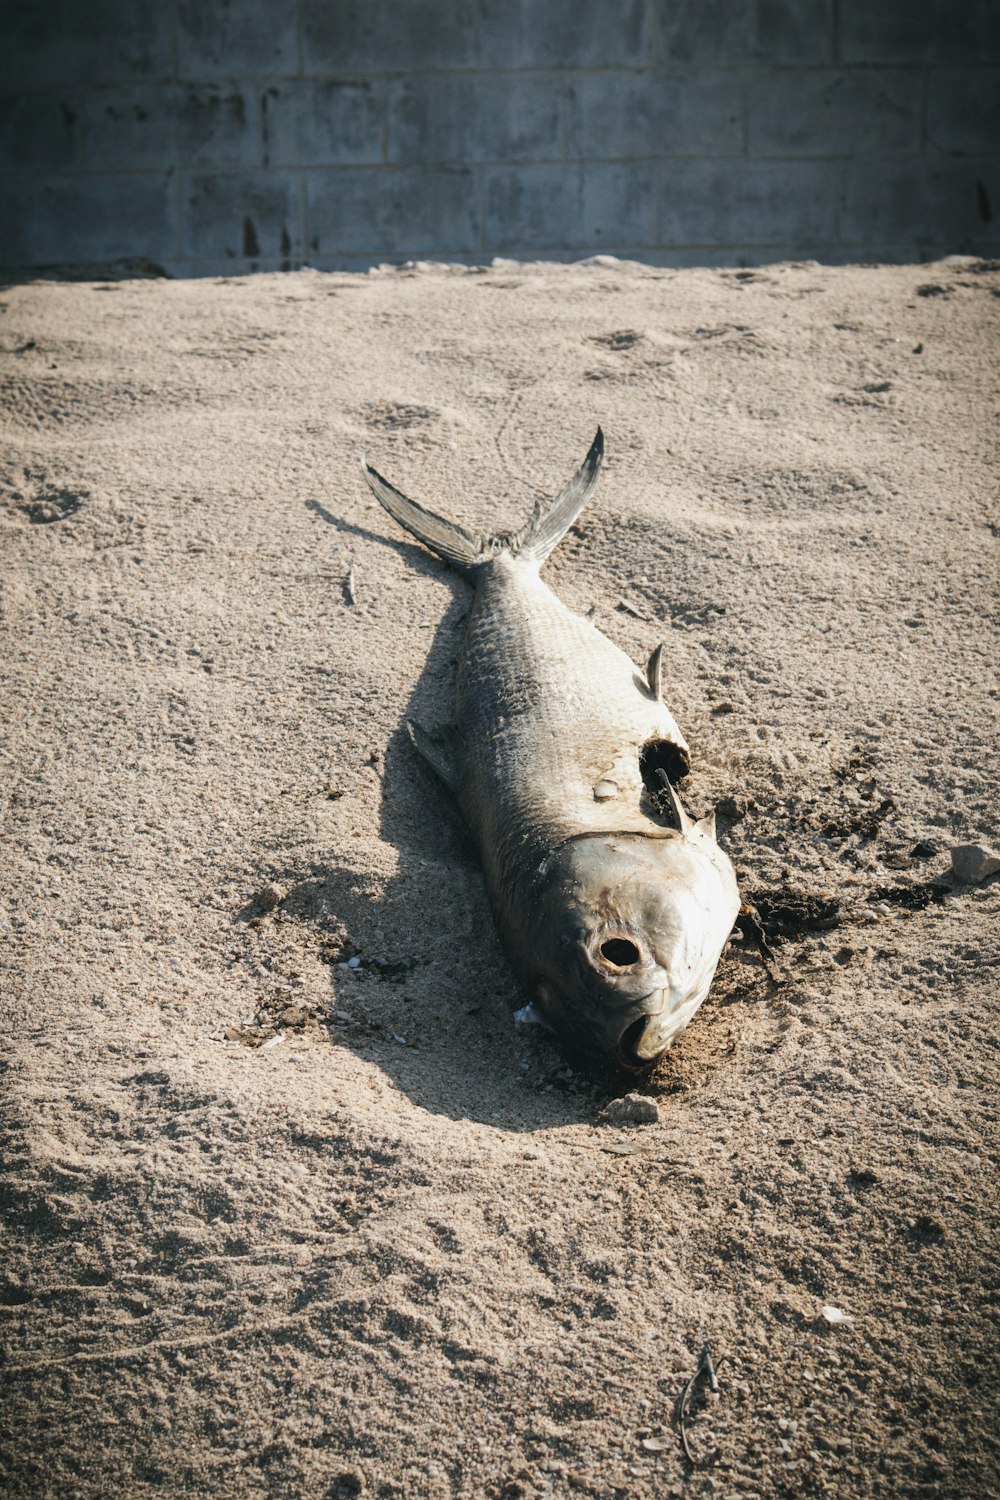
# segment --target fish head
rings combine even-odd
[[[560,846],[542,865],[534,890],[531,939],[524,969],[536,1005],[547,1023],[574,1049],[602,1057],[619,1068],[637,1072],[650,1067],[691,1019],[705,997],[741,904],[732,865],[716,841],[708,819],[682,831],[668,830],[656,837],[641,834],[583,835]]]

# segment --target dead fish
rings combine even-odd
[[[657,646],[644,672],[590,623],[567,609],[540,578],[539,569],[578,516],[596,483],[605,447],[600,428],[581,468],[550,503],[537,502],[531,519],[517,532],[475,535],[402,495],[362,459],[363,473],[375,496],[394,519],[472,583],[475,594],[457,674],[454,725],[435,734],[410,721],[408,731],[417,750],[454,793],[478,845],[495,922],[511,964],[532,1004],[518,1015],[544,1021],[575,1052],[590,1053],[629,1071],[648,1068],[688,1023],[704,999],[740,907],[734,868],[716,840],[715,813],[694,822],[684,810],[673,784],[689,772],[689,749],[662,696],[666,648]]]

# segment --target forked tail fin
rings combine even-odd
[[[432,551],[463,573],[470,574],[503,551],[521,555],[541,565],[550,554],[581,512],[597,479],[604,453],[603,431],[599,428],[583,464],[553,500],[536,502],[532,517],[519,531],[499,534],[474,534],[459,525],[447,521],[406,497],[367,464],[362,455],[362,471],[374,495],[394,519]]]

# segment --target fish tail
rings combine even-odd
[[[548,557],[579,515],[597,479],[604,452],[604,438],[600,427],[582,465],[556,497],[548,502],[537,502],[531,519],[516,533],[474,534],[457,524],[448,521],[406,497],[361,458],[362,471],[375,497],[400,525],[460,572],[470,575],[502,552],[521,555],[540,565]]]
[[[597,480],[604,453],[604,438],[602,430],[598,427],[593,443],[582,465],[555,498],[547,503],[537,501],[532,518],[522,529],[506,540],[509,549],[541,564],[552,552],[580,514]]]

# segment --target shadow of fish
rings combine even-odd
[[[694,1015],[708,990],[740,905],[733,866],[716,841],[714,814],[694,823],[681,806],[673,784],[689,770],[689,749],[662,697],[662,645],[653,653],[644,674],[592,624],[567,609],[538,576],[541,566],[580,513],[598,477],[605,443],[600,428],[584,463],[553,502],[536,504],[533,516],[518,532],[477,536],[407,499],[362,459],[363,473],[377,499],[397,522],[473,583],[475,595],[457,675],[454,727],[433,735],[411,721],[408,729],[417,750],[452,790],[476,839],[498,933],[530,1003],[518,1015],[558,1032],[568,1047],[634,1071],[650,1066]]]

